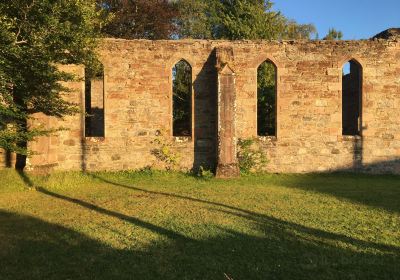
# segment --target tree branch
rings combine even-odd
[[[18,45],[21,44],[25,44],[29,42],[26,40],[21,40],[23,41],[18,41],[14,42],[14,44]]]

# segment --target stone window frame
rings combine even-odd
[[[254,70],[253,70],[255,78],[254,90],[255,94],[254,101],[257,109],[257,101],[258,96],[257,91],[258,91],[257,84],[257,80],[258,68],[263,62],[267,61],[271,62],[275,67],[276,71],[276,81],[275,85],[276,89],[275,88],[276,94],[276,131],[275,136],[258,136],[258,126],[257,111],[256,113],[255,122],[255,126],[254,134],[257,139],[264,142],[271,141],[275,142],[279,139],[280,131],[279,126],[280,128],[281,112],[279,104],[282,92],[281,91],[282,89],[280,81],[282,73],[284,72],[284,68],[282,63],[278,59],[271,55],[262,54],[258,56],[252,61],[251,66]]]
[[[363,138],[363,130],[366,128],[364,122],[365,111],[366,97],[367,96],[365,84],[365,69],[364,65],[366,65],[362,58],[355,55],[346,56],[341,58],[337,64],[340,87],[340,92],[339,96],[340,102],[340,130],[339,128],[340,133],[339,137],[344,141],[350,141],[359,140]],[[342,71],[346,63],[351,61],[357,63],[360,68],[360,77],[361,75],[360,84],[361,82],[360,91],[361,89],[360,98],[360,120],[359,122],[360,130],[358,135],[342,135],[343,121],[342,117],[343,95],[343,75]]]
[[[172,141],[180,143],[192,142],[194,138],[194,127],[195,129],[194,121],[195,111],[194,113],[195,108],[194,99],[194,66],[193,68],[194,63],[191,59],[184,56],[176,56],[170,59],[168,65],[167,63],[167,68],[169,80],[169,93],[168,97],[170,98],[169,114],[170,118],[169,126],[170,130],[169,136],[174,140]],[[172,70],[175,65],[183,60],[190,65],[191,69],[191,79],[192,77],[191,86],[191,136],[174,136],[173,133],[173,83]]]
[[[107,133],[106,124],[107,119],[106,118],[106,106],[107,102],[106,102],[107,80],[107,71],[108,73],[106,66],[103,61],[100,60],[101,65],[102,63],[103,69],[103,105],[104,125],[104,135],[102,136],[86,136],[86,116],[85,118],[86,110],[86,99],[85,68],[86,67],[82,66],[82,73],[83,81],[81,99],[81,109],[83,113],[81,115],[82,138],[85,142],[91,142],[95,143],[100,142],[104,142],[106,138]]]

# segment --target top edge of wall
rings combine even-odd
[[[270,43],[285,44],[308,43],[326,44],[337,45],[349,43],[359,43],[382,42],[382,43],[389,42],[400,42],[400,37],[396,38],[382,39],[375,38],[371,39],[351,40],[217,40],[195,39],[185,39],[173,40],[169,39],[159,40],[137,39],[129,39],[113,38],[108,38],[100,39],[108,42],[134,42],[155,43],[159,42],[164,43],[184,44],[193,43],[251,43]]]

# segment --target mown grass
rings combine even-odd
[[[236,180],[201,179],[179,173],[147,172],[90,173],[57,173],[50,176],[32,176],[8,170],[0,172],[0,279],[268,279],[400,279],[400,177],[341,174],[315,175],[268,175],[246,176]]]

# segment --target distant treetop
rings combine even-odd
[[[371,38],[374,39],[388,39],[396,37],[399,37],[400,39],[400,28],[390,28],[386,30],[382,32],[381,32],[373,37]]]
[[[342,40],[343,36],[343,34],[342,32],[337,30],[334,28],[330,28],[327,35],[322,39],[325,40]]]

